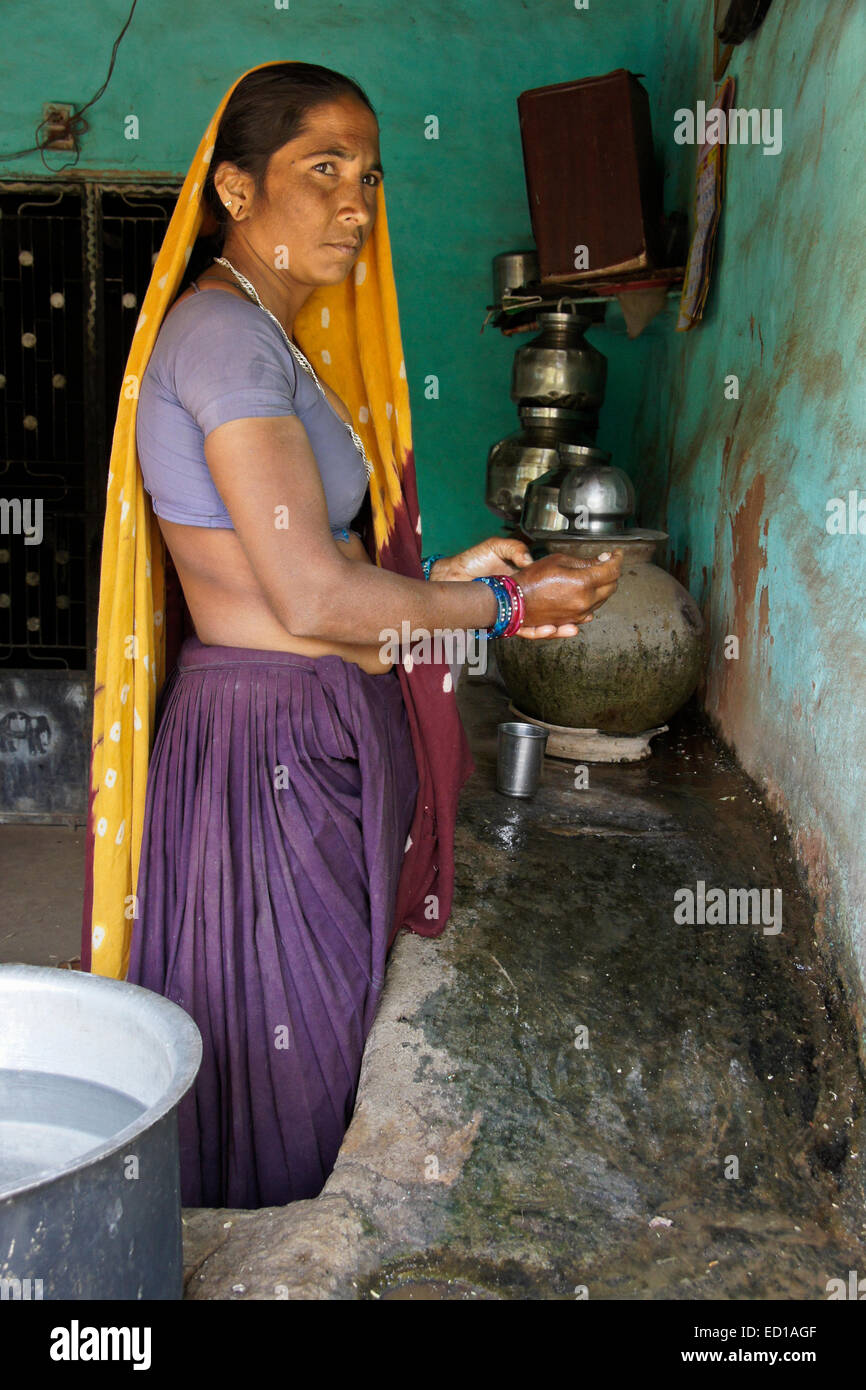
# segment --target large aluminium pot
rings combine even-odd
[[[515,352],[512,371],[511,400],[540,405],[558,405],[565,408],[598,411],[604,401],[608,359],[584,338],[584,331],[591,326],[591,320],[574,312],[539,311],[536,318],[543,331],[528,344]]]
[[[496,663],[515,707],[523,714],[556,725],[623,735],[636,735],[663,724],[692,694],[699,678],[703,648],[703,621],[695,600],[673,576],[653,563],[657,545],[668,538],[663,532],[634,530],[620,535],[576,540],[550,540],[533,546],[533,555],[558,551],[586,559],[596,558],[601,550],[624,550],[623,571],[616,590],[574,638],[524,639],[520,637],[496,640]]]
[[[194,1021],[175,1003],[138,986],[78,972],[17,964],[0,966],[0,1284],[4,1297],[85,1300],[179,1299],[182,1295],[182,1257],[177,1105],[194,1080],[201,1060],[201,1039]]]

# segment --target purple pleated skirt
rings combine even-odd
[[[396,671],[374,676],[335,655],[318,657],[205,645],[188,638],[161,698],[148,784],[129,979],[172,999],[195,1018],[205,1049],[198,1079],[179,1107],[183,1204],[248,1208],[317,1196],[332,1168],[353,1108],[362,1054],[383,986],[397,885],[419,785],[407,716]]]

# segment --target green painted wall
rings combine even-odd
[[[392,0],[290,0],[288,9],[277,10],[272,0],[140,0],[105,95],[93,110],[79,170],[159,171],[183,174],[216,104],[237,74],[256,63],[284,57],[319,62],[347,72],[363,84],[379,114],[390,223],[409,381],[426,551],[454,551],[499,529],[483,502],[486,455],[492,442],[519,426],[508,390],[512,354],[520,341],[481,328],[491,294],[491,261],[495,253],[532,244],[515,98],[525,88],[626,67],[643,74],[651,91],[660,79],[663,7],[632,0],[614,6],[592,0],[588,10],[577,10],[572,0],[448,0],[410,5]],[[4,55],[0,69],[0,153],[29,146],[45,100],[86,101],[104,80],[112,44],[129,10],[128,0],[5,1],[0,19]],[[610,360],[610,387],[600,440],[626,464],[647,343],[601,329],[592,336]],[[0,178],[46,173],[38,155],[0,163]],[[425,400],[424,380],[431,372],[440,379],[440,400]],[[124,116],[139,116],[140,141],[124,139]],[[424,139],[425,116],[439,117],[440,140]],[[51,153],[46,160],[59,167],[62,157]]]
[[[609,387],[599,440],[639,482],[642,523],[670,529],[672,562],[704,607],[711,639],[705,702],[723,735],[789,818],[820,903],[825,936],[841,948],[854,980],[866,982],[865,870],[858,852],[866,776],[856,743],[864,689],[866,537],[826,533],[826,501],[866,487],[860,452],[866,439],[866,395],[859,384],[866,339],[866,291],[861,253],[866,197],[860,166],[866,59],[866,11],[854,0],[823,9],[806,0],[776,0],[761,31],[734,54],[737,105],[783,109],[783,151],[771,158],[755,147],[730,149],[727,196],[708,313],[694,333],[676,334],[668,313],[634,343],[612,328],[590,334],[609,358]],[[653,104],[655,139],[667,168],[665,210],[691,206],[696,151],[673,143],[674,110],[712,95],[710,6],[691,0],[575,6],[568,0],[479,0],[408,6],[389,0],[295,0],[279,11],[270,0],[186,1],[181,11],[166,0],[139,3],[107,93],[94,110],[79,170],[183,173],[216,102],[240,70],[267,59],[295,57],[339,67],[362,81],[380,115],[390,218],[412,404],[426,550],[455,550],[497,529],[482,500],[489,443],[517,426],[507,386],[515,341],[481,330],[494,253],[531,243],[515,98],[523,88],[625,67],[642,74]],[[127,0],[6,1],[2,12],[1,153],[31,144],[43,100],[85,101],[104,79],[111,45],[127,14]],[[0,178],[45,173],[40,157],[0,162]],[[140,142],[125,141],[122,121],[130,111],[140,118]],[[430,372],[440,376],[440,400],[425,401],[422,382]],[[724,377],[739,375],[740,400],[724,400]],[[741,641],[738,662],[722,657],[727,633]],[[440,117],[440,141],[423,139],[428,114]]]
[[[760,31],[736,51],[729,70],[737,79],[735,105],[782,110],[783,148],[777,156],[764,155],[760,146],[729,146],[726,201],[708,312],[697,330],[653,339],[639,408],[637,442],[644,523],[669,529],[674,566],[703,606],[710,632],[710,658],[704,698],[718,729],[789,821],[821,910],[816,932],[839,949],[862,1005],[866,986],[866,871],[861,847],[866,774],[858,743],[866,693],[866,534],[827,534],[827,503],[856,489],[866,499],[866,399],[862,367],[866,338],[866,274],[862,253],[866,205],[862,172],[866,10],[855,0],[823,7],[806,0],[776,1]],[[656,93],[655,128],[669,174],[667,204],[683,206],[694,183],[695,150],[673,143],[674,111],[713,96],[710,7],[668,0],[665,80]],[[724,660],[723,645],[728,633],[740,638],[739,660]],[[739,376],[739,400],[725,400],[724,378]]]

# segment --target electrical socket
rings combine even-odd
[[[72,104],[57,102],[43,103],[42,144],[43,149],[64,150],[72,150],[76,148],[74,137],[69,132],[69,123],[75,111]]]

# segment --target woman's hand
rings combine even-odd
[[[612,553],[603,551],[598,560],[581,559],[559,552],[548,554],[525,570],[519,582],[526,601],[526,619],[517,635],[531,639],[576,636],[581,623],[592,621],[593,614],[616,589],[622,566],[623,552],[616,550]]]
[[[580,625],[592,621],[594,612],[614,590],[621,570],[622,553],[601,552],[600,561],[580,560],[558,553],[543,557],[542,561],[534,562],[528,548],[523,542],[513,538],[491,537],[456,555],[437,560],[432,567],[430,579],[434,581],[469,580],[501,574],[513,575],[523,571],[520,581],[527,603],[527,617],[517,636],[529,639],[573,637],[578,634]],[[551,603],[558,601],[561,609],[563,593],[572,612],[568,621],[553,622]],[[576,574],[561,574],[563,569],[583,571],[578,582]],[[580,607],[574,614],[575,599]]]
[[[454,556],[441,558],[435,562],[431,569],[431,580],[437,582],[457,580],[463,581],[501,574],[513,574],[533,563],[530,551],[524,543],[513,538],[491,537]]]

